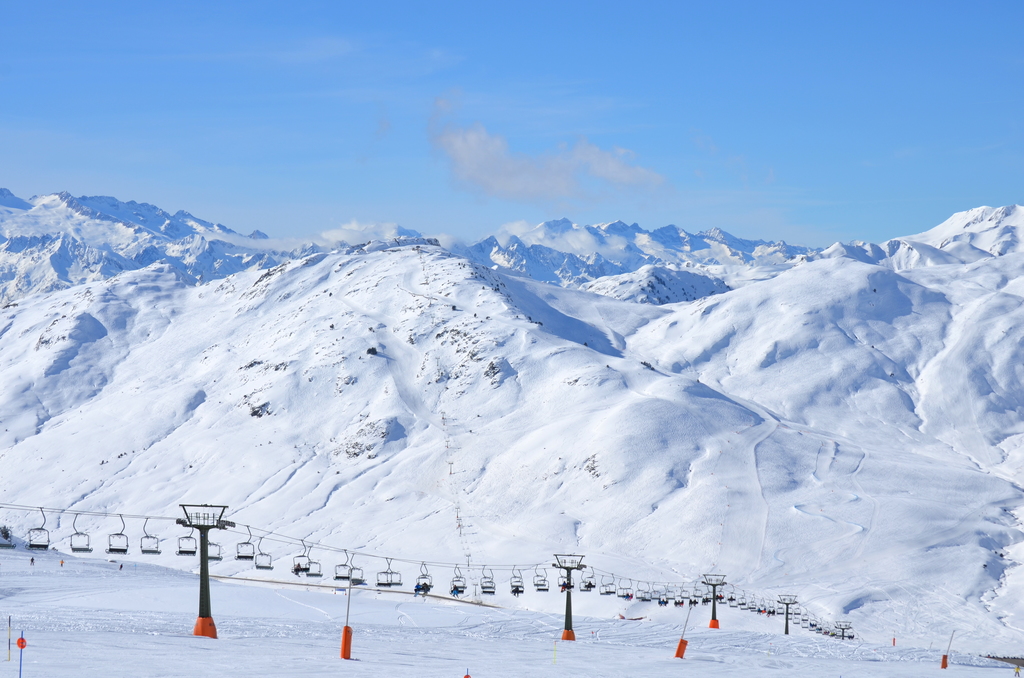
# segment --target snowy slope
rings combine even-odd
[[[579,615],[574,618],[577,642],[557,642],[563,618],[558,614],[489,608],[450,601],[362,590],[353,591],[348,620],[354,631],[351,662],[339,659],[340,636],[349,607],[346,593],[327,585],[301,586],[299,581],[271,588],[212,581],[212,605],[218,640],[190,636],[196,613],[197,577],[145,564],[90,562],[68,557],[62,568],[56,556],[36,556],[36,565],[28,565],[29,553],[0,554],[4,583],[3,614],[11,615],[15,637],[23,633],[27,643],[23,658],[15,647],[11,663],[0,661],[0,676],[17,676],[21,658],[26,676],[94,678],[112,676],[140,678],[252,676],[323,677],[330,676],[444,678],[466,675],[499,678],[534,677],[708,676],[787,678],[791,676],[861,676],[867,678],[914,678],[936,674],[944,649],[889,645],[886,638],[842,642],[796,630],[784,637],[781,620],[728,609],[721,611],[722,630],[707,630],[709,607],[697,607],[688,621],[686,659],[672,658],[686,615],[663,620],[627,620]],[[992,676],[992,668],[1009,666],[961,651],[954,642],[949,671],[964,676]]]
[[[715,294],[725,292],[728,288],[723,281],[717,278],[688,270],[681,270],[651,265],[646,265],[633,272],[612,276],[607,276],[581,286],[586,291],[626,301],[657,305],[697,300]]]

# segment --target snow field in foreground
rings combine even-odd
[[[193,575],[155,566],[127,564],[122,572],[116,564],[66,557],[63,569],[51,554],[39,554],[33,567],[26,552],[0,553],[0,615],[13,617],[15,638],[23,630],[29,644],[25,654],[24,676],[62,677],[129,676],[137,678],[183,676],[464,676],[467,669],[473,677],[550,676],[924,676],[937,673],[941,651],[844,642],[803,633],[791,635],[691,628],[686,660],[672,658],[682,625],[614,619],[576,618],[576,643],[557,642],[562,624],[562,615],[497,609],[363,591],[353,594],[354,662],[339,659],[340,634],[345,618],[346,594],[212,582],[213,611],[220,636],[218,641],[190,636],[197,603],[198,579]],[[967,676],[995,675],[992,669],[1008,666],[973,656],[953,654],[951,673]],[[11,663],[0,661],[0,677],[17,676],[19,656],[14,648]],[[697,607],[692,617],[705,626],[707,611]]]

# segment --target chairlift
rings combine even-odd
[[[223,558],[223,550],[220,544],[212,542],[208,542],[208,561],[221,561]]]
[[[248,533],[248,537],[246,541],[237,543],[235,560],[251,561],[255,559],[256,551],[256,547],[251,541],[252,536],[250,527],[246,526]]]
[[[396,587],[400,587],[402,584],[401,576],[399,572],[392,570],[391,565],[392,559],[386,557],[387,566],[385,570],[377,573],[377,586],[387,588]]]
[[[465,577],[462,574],[458,565],[455,565],[454,575],[451,581],[451,587],[450,591],[452,596],[457,597],[465,592],[467,585]]]
[[[316,561],[310,560],[308,569],[305,576],[316,578],[322,577],[322,567],[320,562]]]
[[[632,580],[629,580],[629,584],[625,586],[621,585],[623,580],[620,580],[620,586],[617,590],[616,595],[620,598],[627,600],[632,600],[634,596],[632,586]]]
[[[648,602],[652,600],[652,596],[649,584],[645,582],[640,582],[637,587],[636,596],[637,599],[642,602]]]
[[[73,521],[73,528],[75,531],[70,540],[72,552],[79,553],[88,553],[92,552],[89,535],[79,531],[76,524],[79,514],[76,514]]]
[[[140,540],[140,550],[142,554],[149,555],[159,555],[161,552],[159,545],[160,541],[158,537],[149,534],[147,529],[149,517],[145,519],[144,526],[144,535]]]
[[[513,565],[510,581],[510,585],[511,593],[516,597],[525,592],[525,586],[523,578],[520,571]]]
[[[40,510],[43,517],[43,524],[38,528],[31,529],[28,533],[27,548],[38,550],[45,550],[49,548],[49,532],[45,528],[46,518],[45,513],[40,506]]]
[[[110,534],[108,538],[108,548],[105,553],[112,554],[118,554],[123,555],[128,553],[129,547],[129,537],[123,532],[126,528],[125,522],[123,516],[119,515],[122,525],[121,532]]]
[[[190,532],[189,536],[179,537],[176,554],[180,556],[195,556],[198,550],[198,544],[196,539],[192,535],[194,532],[194,528],[190,528]]]
[[[747,609],[748,604],[745,595],[741,595],[738,600],[737,604],[740,609]]]
[[[258,570],[273,570],[272,557],[271,555],[262,551],[261,546],[263,537],[261,535],[256,550],[257,552],[254,558],[255,563],[255,568]]]
[[[546,568],[541,568],[539,565],[535,567],[535,575],[533,579],[533,584],[537,592],[545,592],[549,591],[549,581],[548,583]],[[543,574],[540,572],[543,569]]]
[[[352,561],[352,566],[350,570],[350,581],[353,586],[358,586],[366,584],[366,582],[362,568],[354,566],[354,555]]]
[[[305,544],[304,540],[300,540],[303,547],[303,552],[301,555],[293,557],[293,567],[292,569],[293,573],[297,575],[301,573],[305,573],[309,571],[309,566],[310,560],[308,556],[309,548]]]
[[[351,576],[352,567],[349,563],[350,556],[347,550],[344,550],[345,558],[345,562],[335,566],[335,572],[334,579],[337,581],[349,581]]]
[[[582,579],[580,585],[580,590],[584,592],[589,592],[593,590],[597,587],[596,579],[593,568],[590,569],[590,574],[585,574]]]
[[[677,607],[682,607],[686,605],[687,601],[687,597],[684,590],[681,589],[676,591],[675,590],[673,604]]]
[[[489,570],[485,566],[482,570],[482,577],[480,581],[480,590],[482,595],[496,595],[496,584],[493,577],[493,571]]]
[[[425,563],[421,563],[420,573],[417,577],[414,589],[414,595],[421,595],[425,597],[433,587],[432,578]]]
[[[602,580],[599,591],[600,595],[615,595],[616,591],[614,580],[612,577],[602,577]]]

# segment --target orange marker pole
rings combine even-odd
[[[346,622],[343,631],[342,636],[340,658],[347,660],[351,660],[351,649],[353,632],[349,624],[349,619],[352,591],[351,579],[349,579],[349,584],[347,594],[348,598],[346,608]]]
[[[948,645],[946,654],[942,655],[941,664],[940,669],[948,669],[948,656],[950,651],[953,638],[955,634],[955,629],[951,634],[950,640]]]
[[[685,653],[688,643],[685,639],[685,632],[687,627],[690,614],[692,611],[692,607],[689,607],[687,613],[686,619],[684,622],[684,628],[676,649],[675,658],[684,658]]]

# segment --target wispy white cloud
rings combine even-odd
[[[603,149],[583,138],[572,145],[564,145],[552,152],[536,155],[511,152],[505,137],[489,133],[480,123],[467,127],[446,125],[434,131],[433,142],[449,159],[454,177],[463,185],[487,195],[524,202],[546,202],[593,197],[593,192],[610,189],[625,190],[649,190],[662,185],[665,180],[659,173],[635,164],[633,152],[621,148]]]

